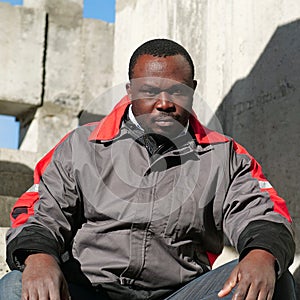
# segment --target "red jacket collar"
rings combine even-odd
[[[95,140],[104,141],[109,141],[115,138],[119,133],[121,125],[122,119],[126,109],[130,103],[130,100],[128,96],[124,96],[116,105],[111,112],[103,119],[99,122],[97,126],[94,130],[89,137],[89,141],[97,141]],[[228,138],[220,134],[205,127],[201,124],[197,118],[196,114],[193,112],[191,115],[189,120],[194,132],[196,139],[199,144],[213,144],[217,143],[228,142]]]

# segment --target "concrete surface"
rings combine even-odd
[[[300,142],[299,138],[300,134],[300,76],[299,72],[300,64],[300,41],[294,37],[300,35],[300,19],[277,27],[260,56],[251,70],[245,78],[238,80],[224,98],[217,111],[220,120],[226,133],[232,136],[243,145],[261,164],[268,179],[278,192],[286,201],[294,221],[296,234],[297,252],[300,252],[300,207],[298,201],[300,197],[299,181],[300,175],[299,169],[300,161],[300,155],[299,150]]]
[[[20,151],[29,151],[41,154],[40,155],[39,159],[55,145],[57,144],[62,137],[73,129],[77,127],[78,123],[78,117],[77,119],[78,111],[72,108],[68,108],[54,104],[50,103],[45,103],[43,106],[37,109],[32,120],[31,119],[30,125],[27,130],[26,135],[20,147]]]
[[[31,186],[33,181],[33,170],[37,160],[37,154],[32,152],[21,151],[10,149],[0,149],[0,183],[1,181],[0,190],[0,227],[6,226],[10,226],[10,221],[9,216],[11,209],[17,198]]]
[[[84,66],[83,70],[84,74],[83,81],[83,95],[81,105],[81,109],[86,109],[89,103],[104,93],[112,86],[113,64],[114,40],[114,25],[100,20],[90,19],[83,19],[82,37],[83,43],[83,60]],[[109,112],[101,110],[98,114],[106,114]]]
[[[5,236],[8,229],[8,227],[0,227],[0,278],[8,272],[9,272],[9,269],[5,261],[6,260],[5,245]]]
[[[42,105],[40,97],[42,90],[42,71],[44,46],[43,48],[45,29],[45,13],[22,7],[15,7],[8,4],[0,2],[0,25],[1,29],[0,38],[0,65],[0,114],[6,114],[19,115],[26,112],[30,107]]]

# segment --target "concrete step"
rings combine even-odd
[[[0,228],[3,227],[9,227],[11,223],[10,220],[10,213],[15,202],[16,202],[17,198],[18,197],[5,196],[0,193]]]
[[[0,278],[6,274],[8,271],[9,273],[9,269],[6,263],[6,246],[5,239],[6,233],[8,229],[8,227],[0,227]]]

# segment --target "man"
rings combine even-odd
[[[7,235],[7,261],[10,267],[23,272],[13,271],[4,278],[0,284],[3,299],[19,299],[31,299],[77,299],[167,299],[248,299],[295,299],[292,276],[286,270],[293,260],[294,248],[290,218],[285,204],[264,176],[259,165],[243,148],[230,138],[209,130],[201,125],[192,111],[193,96],[196,85],[193,62],[185,49],[173,41],[162,39],[147,41],[135,51],[130,60],[127,94],[104,120],[78,128],[69,134],[37,164],[34,176],[34,186],[18,200],[12,211],[12,226]],[[224,232],[239,252],[241,259],[211,271],[211,266],[222,250]]]

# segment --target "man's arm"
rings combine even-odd
[[[61,299],[54,293],[61,293],[64,297],[68,297],[65,281],[59,266],[61,255],[70,248],[72,239],[75,234],[78,227],[82,222],[81,218],[82,214],[81,210],[81,206],[75,181],[72,172],[72,149],[71,136],[68,136],[44,157],[37,165],[34,178],[35,188],[30,190],[20,197],[13,209],[12,216],[13,224],[8,233],[7,238],[7,261],[11,269],[18,269],[23,271],[23,295],[24,299],[38,299],[44,294],[49,296],[49,299]]]
[[[275,280],[285,271],[292,262],[295,249],[291,220],[284,200],[278,196],[274,189],[267,180],[263,174],[260,165],[247,152],[244,148],[233,142],[230,166],[231,182],[224,204],[223,209],[224,220],[223,221],[224,230],[230,241],[236,248],[240,255],[240,261],[228,279],[219,295],[223,297],[231,291],[233,287],[237,287],[233,299],[271,299],[274,289]]]

